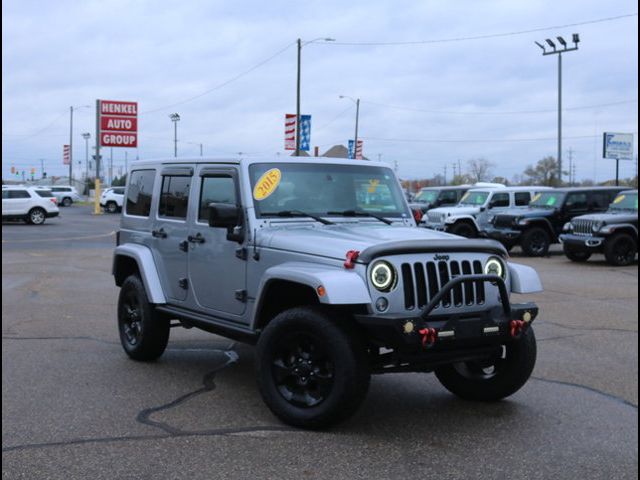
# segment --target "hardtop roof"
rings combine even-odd
[[[201,157],[170,158],[165,158],[136,160],[130,163],[130,169],[140,166],[165,165],[200,164],[219,164],[248,165],[258,163],[302,164],[358,165],[383,167],[391,169],[391,166],[387,163],[376,161],[367,161],[325,157],[282,157],[272,156],[250,157],[231,158],[227,157]]]

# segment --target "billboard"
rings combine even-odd
[[[98,124],[100,129],[99,134],[100,147],[114,147],[137,148],[137,132],[138,126],[137,122],[138,108],[137,102],[102,100],[98,100]]]
[[[603,158],[621,160],[632,160],[633,154],[633,146],[634,136],[630,133],[619,133],[605,132],[603,135]]]

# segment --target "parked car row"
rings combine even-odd
[[[481,237],[495,239],[504,245],[508,251],[518,244],[525,254],[532,257],[546,256],[551,245],[562,242],[567,257],[574,261],[585,261],[595,252],[602,252],[612,265],[627,265],[634,261],[637,253],[638,234],[637,207],[637,190],[627,190],[623,187],[588,187],[555,189],[548,187],[507,187],[495,184],[482,187],[475,186],[426,188],[419,192],[415,199],[425,199],[424,203],[412,206],[420,226],[439,231],[444,231],[469,238]],[[453,199],[461,191],[465,191],[456,205],[435,207]]]
[[[3,186],[2,191],[2,220],[23,220],[27,223],[37,225],[43,224],[47,218],[55,217],[59,215],[58,201],[50,190],[38,187],[8,186]]]

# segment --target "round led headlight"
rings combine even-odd
[[[569,232],[573,230],[573,226],[571,222],[568,222],[564,224],[563,229],[564,232]]]
[[[484,273],[487,275],[496,275],[506,280],[506,270],[503,261],[497,257],[490,257],[486,263],[484,269]]]
[[[395,285],[396,277],[395,270],[392,265],[384,261],[379,261],[373,265],[370,271],[370,278],[372,283],[375,288],[381,291],[388,291]]]
[[[592,227],[592,230],[594,233],[599,231],[604,225],[604,222],[602,221],[597,221],[599,222],[595,222]]]

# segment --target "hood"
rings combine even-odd
[[[531,218],[548,217],[553,215],[555,210],[550,208],[548,209],[542,208],[521,207],[517,208],[512,208],[506,209],[495,214],[501,216],[506,216],[527,218]]]
[[[451,215],[452,216],[467,215],[471,215],[479,213],[481,209],[481,206],[455,206],[451,207],[442,207],[430,210],[430,213],[438,213],[445,214],[445,216]]]
[[[638,222],[638,215],[631,212],[623,211],[607,211],[609,212],[600,213],[588,214],[576,217],[572,220],[601,221],[607,223],[623,223]]]
[[[451,249],[464,248],[469,240],[455,235],[414,227],[379,225],[369,222],[363,223],[342,223],[334,225],[320,226],[307,224],[303,225],[295,225],[289,224],[285,227],[275,227],[259,230],[257,240],[258,248],[271,248],[344,260],[347,252],[351,250],[356,250],[362,252],[367,249],[383,247],[387,245],[400,246],[420,246],[424,249],[436,244],[440,245],[445,244]]]

